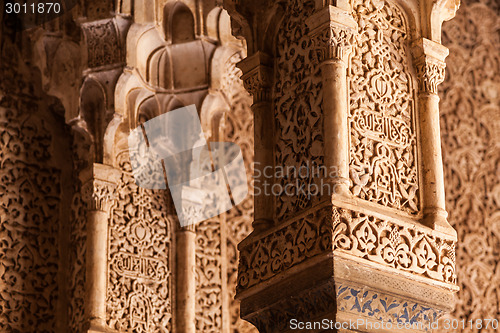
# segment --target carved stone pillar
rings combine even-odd
[[[451,18],[446,11],[456,8],[444,1],[428,8],[428,1],[412,0],[404,7],[391,0],[314,1],[290,0],[282,11],[276,9],[276,2],[259,1],[259,7],[239,3],[233,7],[233,21],[239,24],[244,35],[256,39],[249,31],[265,31],[274,44],[272,101],[274,160],[276,167],[296,169],[318,165],[336,173],[328,173],[327,178],[333,188],[330,196],[281,193],[275,197],[274,225],[263,231],[250,235],[239,244],[240,256],[238,274],[237,297],[241,300],[241,316],[256,326],[262,332],[291,332],[296,330],[350,332],[423,332],[436,329],[440,315],[451,310],[453,293],[457,291],[455,265],[456,234],[447,226],[444,205],[436,87],[439,81],[427,68],[443,62],[445,54],[437,39],[420,41],[423,57],[412,62],[412,42],[430,31],[437,32],[442,18]],[[318,172],[305,175],[276,177],[275,183],[283,186],[313,188]],[[418,31],[415,22],[434,25]],[[242,62],[255,64],[259,53]],[[268,43],[254,44],[259,50],[266,49]],[[411,68],[415,63],[423,65],[424,70]],[[256,132],[256,140],[264,138],[261,132]],[[250,77],[244,69],[244,80]]]
[[[84,171],[79,175],[83,185],[82,186],[83,198],[88,202],[87,223],[86,276],[86,290],[85,309],[88,332],[104,332],[105,328],[106,314],[107,267],[108,225],[110,214],[115,198],[115,194],[116,187],[119,181],[120,172],[112,167],[101,164],[95,163],[91,168]]]
[[[267,229],[273,225],[273,198],[271,189],[274,179],[273,173],[268,172],[269,168],[274,166],[273,153],[273,124],[274,120],[271,100],[272,70],[271,66],[272,62],[269,56],[261,52],[258,52],[238,63],[238,67],[242,70],[244,85],[248,92],[253,95],[253,103],[251,107],[254,114],[254,147],[255,155],[254,160],[255,164],[254,177],[254,186],[255,190],[254,197],[254,204],[255,210],[253,226],[256,232],[260,232]]]
[[[329,172],[328,182],[330,186],[331,192],[348,197],[350,193],[348,188],[349,184],[349,138],[348,115],[348,97],[347,76],[348,57],[351,50],[352,38],[356,31],[357,25],[348,11],[337,7],[328,5],[307,19],[306,23],[309,27],[311,36],[319,55],[323,85],[323,105],[324,157],[325,165],[328,170],[337,172]]]
[[[439,98],[437,88],[443,81],[445,77],[445,69],[446,65],[444,61],[449,52],[447,48],[440,44],[425,38],[421,38],[414,43],[413,52],[419,87],[418,99],[419,103],[419,119],[422,156],[423,202],[424,224],[432,228],[453,235],[457,234],[447,221],[447,213],[445,209],[445,201],[443,167],[441,149],[441,141],[439,119]]]

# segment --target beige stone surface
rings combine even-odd
[[[499,114],[500,78],[499,4],[494,0],[469,0],[459,5],[458,0],[348,0],[220,1],[194,0],[127,0],[80,2],[68,13],[30,30],[19,30],[11,16],[0,13],[0,332],[95,332],[294,332],[289,320],[347,322],[360,320],[371,327],[339,327],[338,332],[496,332],[487,319],[500,319]],[[157,116],[191,103],[196,106],[207,141],[231,141],[241,146],[249,183],[269,181],[279,187],[292,189],[293,194],[252,193],[232,210],[190,227],[180,228],[169,191],[139,188],[132,174],[127,137],[130,131]],[[321,166],[336,170],[334,174],[264,177],[265,166],[303,167]],[[445,321],[472,321],[473,327],[445,330]],[[408,329],[375,326],[380,322],[422,324]],[[324,193],[301,193],[300,188],[328,184]],[[440,328],[430,327],[440,317]]]

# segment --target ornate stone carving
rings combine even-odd
[[[314,1],[291,0],[287,6],[285,14],[276,38],[276,56],[274,91],[274,122],[275,134],[274,161],[275,165],[285,166],[297,170],[301,167],[308,168],[324,165],[323,140],[322,92],[322,83],[319,62],[316,52],[311,52],[313,45],[312,39],[309,35],[309,30],[304,23],[305,19],[311,16],[314,11]],[[298,190],[302,187],[307,188],[312,184],[319,184],[320,179],[311,175],[299,178],[296,174],[290,173],[276,179],[276,183],[282,188],[289,184],[290,192],[296,194],[292,196],[280,192],[275,199],[275,216],[278,221],[284,220],[311,206],[318,200],[317,196],[308,197],[307,193]]]
[[[332,248],[331,206],[328,205],[320,209],[318,207],[304,217],[293,219],[279,228],[257,240],[246,243],[242,242],[240,249],[240,262],[238,270],[238,278],[237,291],[241,292],[286,270],[303,262],[307,259],[312,257]]]
[[[41,84],[39,76],[35,75],[36,69],[26,64],[14,41],[21,45],[28,45],[27,37],[17,33],[12,34],[8,26],[2,20],[0,32],[0,239],[0,332],[55,332],[58,320],[57,313],[60,291],[64,292],[65,287],[60,285],[58,272],[61,267],[59,245],[62,219],[60,214],[64,203],[61,197],[62,166],[55,163],[59,141],[67,138],[57,138],[54,129],[59,129],[64,127],[53,114],[60,109],[55,108],[51,99],[41,94]]]
[[[334,59],[345,60],[351,49],[353,32],[344,27],[340,27],[335,23],[330,24],[328,29],[326,29],[318,35],[313,37],[314,38],[314,45],[318,52],[319,61],[323,61],[329,59]]]
[[[83,24],[82,27],[83,34],[85,38],[87,49],[87,64],[88,68],[95,68],[115,64],[122,64],[125,59],[125,55],[123,51],[123,47],[119,30],[117,24],[116,19],[106,19]]]
[[[417,169],[417,149],[415,123],[415,88],[408,61],[409,51],[409,30],[405,16],[399,7],[387,1],[377,2],[373,1],[365,2],[355,0],[353,4],[353,15],[358,24],[359,29],[348,75],[350,82],[350,118],[351,140],[350,163],[350,188],[353,194],[365,200],[413,214],[417,214],[420,209],[419,175]]]
[[[109,224],[108,257],[107,322],[110,327],[117,330],[132,330],[140,332],[159,332],[165,329],[170,331],[172,326],[172,263],[173,257],[171,245],[172,224],[165,210],[166,205],[163,191],[154,191],[142,189],[137,186],[131,174],[130,164],[127,153],[123,153],[118,156],[119,165],[123,172],[118,187],[118,200],[113,209],[112,217]]]
[[[456,283],[455,254],[455,241],[421,231],[408,224],[381,219],[348,209],[333,208],[326,206],[301,218],[293,220],[270,234],[252,242],[243,242],[240,251],[240,261],[237,290],[240,292],[269,279],[303,262],[307,259],[327,251],[339,250],[369,261],[448,283]]]
[[[221,228],[225,227],[217,220],[209,220],[196,225],[196,276],[197,280],[196,303],[196,330],[202,332],[222,332],[222,294],[226,289],[222,282],[222,273],[223,275],[221,253],[222,249],[221,244]]]
[[[456,283],[455,253],[455,241],[427,233],[411,226],[381,219],[350,210],[333,208],[333,248],[348,252],[358,257],[415,274],[422,275],[435,280],[451,283]]]
[[[244,65],[240,62],[239,66],[244,72],[242,77],[244,84],[245,89],[254,97],[254,104],[263,101],[269,101],[271,97],[270,93],[272,84],[272,68],[261,61],[268,61],[268,56],[259,53],[254,56],[258,62],[254,64],[246,63]],[[252,69],[247,70],[246,66],[251,66],[254,65]],[[253,62],[254,59],[249,59]]]
[[[89,181],[82,186],[82,198],[87,202],[89,206],[89,210],[109,211],[111,207],[116,196],[115,190],[116,188],[116,184],[98,179]]]

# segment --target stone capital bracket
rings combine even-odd
[[[255,103],[266,101],[270,101],[271,97],[271,89],[273,81],[273,77],[272,58],[268,55],[260,51],[259,51],[237,63],[237,67],[241,69],[243,73],[242,78],[245,88],[253,97]]]
[[[92,167],[86,169],[80,173],[79,177],[82,183],[82,196],[89,206],[89,210],[100,211],[109,211],[116,197],[116,187],[119,182],[121,173],[120,171],[110,166],[98,163],[94,163]]]
[[[311,29],[309,34],[313,40],[314,46],[319,55],[320,61],[335,60],[347,61],[347,58],[352,49],[354,38],[357,32],[357,24],[348,11],[331,5],[328,5],[319,10],[306,20],[306,24]]]
[[[428,93],[437,95],[437,87],[444,81],[445,75],[445,68],[446,66],[445,59],[449,53],[448,48],[436,42],[434,42],[426,38],[421,38],[413,43],[412,48],[413,57],[418,81],[419,83],[419,89],[420,93]]]

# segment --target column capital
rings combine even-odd
[[[242,78],[245,89],[254,97],[254,103],[265,101],[270,101],[271,97],[271,89],[273,80],[272,73],[273,75],[272,58],[268,55],[260,51],[259,51],[237,63],[237,67],[241,69],[243,73]]]
[[[320,61],[331,60],[338,60],[347,61],[347,57],[351,51],[354,37],[357,31],[357,24],[348,11],[330,5],[328,5],[318,11],[305,21],[310,30],[309,36],[313,39],[314,47],[319,54]]]
[[[420,93],[428,93],[437,95],[437,87],[444,81],[445,75],[445,69],[446,65],[445,60],[450,51],[444,46],[438,43],[425,38],[422,38],[412,43],[412,51],[417,77],[419,84],[419,89]]]
[[[116,187],[119,182],[121,173],[120,171],[110,166],[98,163],[94,163],[91,167],[86,169],[80,173],[79,177],[82,183],[82,192],[83,200],[87,202],[90,210],[99,211],[109,211],[116,196]]]

